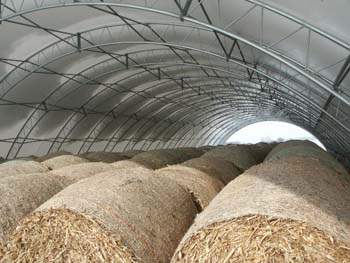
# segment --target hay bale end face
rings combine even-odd
[[[253,167],[235,179],[222,190],[202,213],[198,215],[194,223],[184,237],[173,258],[172,262],[226,262],[271,262],[320,262],[346,262],[350,262],[349,246],[350,234],[350,186],[347,180],[317,160],[310,158],[295,158],[269,162]]]
[[[236,167],[235,167],[233,163],[222,159],[217,158],[203,157],[199,157],[201,158],[197,158],[191,159],[181,164],[181,165],[197,169],[209,175],[210,176],[218,178],[222,183],[226,185],[227,184],[238,176],[242,172]]]
[[[49,173],[51,174],[59,176],[59,177],[65,185],[69,185],[74,183],[82,179],[84,179],[90,177],[99,173],[105,172],[113,169],[115,168],[111,165],[106,163],[98,162],[93,162],[89,163],[85,163],[72,165],[53,170]]]
[[[78,156],[70,155],[59,155],[61,156],[54,157],[44,161],[41,163],[43,164],[51,170],[57,169],[68,166],[78,164],[86,163],[90,162],[88,160]]]
[[[238,168],[243,171],[258,163],[248,149],[247,150],[244,146],[238,145],[225,145],[227,146],[222,146],[216,147],[213,149],[207,152],[202,156],[205,157],[211,157],[223,159],[231,162]]]
[[[169,178],[175,181],[184,188],[192,195],[193,201],[197,208],[198,212],[201,212],[220,191],[224,186],[222,182],[218,179],[196,169],[180,165],[171,166],[157,170],[156,172],[159,176]]]
[[[86,159],[92,162],[99,162],[112,163],[117,161],[124,160],[128,159],[128,158],[119,153],[113,152],[105,152],[99,151],[101,152],[90,152],[82,154],[81,156]]]
[[[196,212],[190,196],[183,188],[173,181],[166,178],[158,177],[150,170],[138,168],[139,169],[124,169],[111,171],[82,180],[66,188],[43,205],[23,222],[12,236],[5,250],[5,258],[12,262],[29,262],[35,260],[45,262],[47,258],[55,258],[59,262],[84,262],[87,256],[91,256],[94,262],[132,262],[135,258],[144,263],[169,262],[180,240],[192,222]],[[47,227],[52,224],[56,227]],[[122,260],[117,259],[117,254]]]
[[[36,174],[20,174],[16,176],[8,177],[0,179],[0,191],[1,195],[0,204],[0,242],[6,239],[9,234],[13,231],[19,221],[20,220],[58,192],[63,189],[64,186],[61,182],[60,178],[44,173],[40,173]]]
[[[16,160],[12,160],[14,161],[10,161],[0,164],[0,178],[2,178],[10,176],[15,176],[19,174],[40,173],[48,172],[49,170],[46,166],[38,162],[34,161]]]
[[[173,149],[188,156],[188,158],[192,159],[193,158],[197,158],[204,154],[205,152],[205,150],[199,148],[189,147],[183,147],[179,148],[177,148]]]

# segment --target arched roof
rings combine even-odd
[[[92,150],[119,151],[129,149],[149,149],[224,143],[233,132],[251,123],[264,120],[279,120],[293,123],[311,132],[339,159],[348,165],[349,139],[349,81],[350,59],[348,1],[312,0],[307,1],[247,0],[113,0],[95,1],[37,0],[0,0],[0,100],[0,154],[10,158],[32,154],[43,154],[61,149],[77,152]]]

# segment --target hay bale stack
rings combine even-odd
[[[37,158],[38,163],[39,162],[42,162],[52,158],[57,157],[63,155],[72,155],[72,153],[65,151],[56,151],[58,152],[53,152],[43,156]]]
[[[283,159],[295,156],[304,157],[309,157],[314,158],[320,160],[323,164],[328,166],[335,170],[338,173],[348,177],[348,173],[342,164],[341,164],[331,155],[319,147],[308,143],[304,145],[302,144],[296,145],[290,144],[286,143],[283,143],[275,148],[266,158],[265,161],[277,160],[278,159]]]
[[[17,229],[5,250],[5,259],[11,262],[50,262],[55,258],[56,262],[141,262],[146,263],[169,262],[172,255],[181,238],[192,222],[196,212],[190,196],[183,188],[171,180],[156,176],[149,169],[131,169],[115,170],[82,180],[66,188],[40,207],[37,211],[26,219]]]
[[[168,165],[172,165],[180,163],[190,159],[190,156],[187,155],[179,151],[172,149],[162,149],[160,150],[153,150],[145,152],[138,154],[131,159],[132,160],[145,166],[155,170],[155,169],[159,169],[164,167]]]
[[[14,176],[20,174],[39,173],[48,172],[49,170],[47,167],[42,164],[35,161],[15,160],[11,161],[10,161],[0,164],[0,178],[11,176]]]
[[[157,170],[156,172],[159,176],[169,178],[175,181],[184,188],[191,194],[193,201],[197,208],[198,212],[201,212],[210,202],[225,185],[218,179],[196,169],[180,165],[175,165],[171,166]]]
[[[59,155],[61,156],[54,157],[50,159],[48,159],[42,162],[42,164],[43,164],[51,170],[58,169],[67,166],[78,164],[86,163],[90,162],[88,160],[78,156],[70,155]]]
[[[350,262],[349,244],[350,236],[350,187],[348,181],[317,160],[309,158],[301,158],[295,157],[280,161],[274,161],[261,164],[250,169],[226,186],[197,218],[185,236],[174,255],[172,262],[308,262]]]
[[[204,157],[202,157],[198,158],[191,159],[181,164],[180,165],[190,167],[199,170],[209,175],[210,176],[218,178],[225,186],[227,184],[238,176],[241,172],[233,163],[222,159],[216,158]]]
[[[114,169],[115,168],[111,165],[106,163],[98,162],[93,162],[89,163],[85,163],[72,165],[53,170],[49,173],[51,174],[59,176],[59,177],[65,185],[69,185],[74,183],[82,179],[84,179],[103,172],[109,171]]]
[[[231,162],[238,168],[243,171],[258,163],[253,156],[246,147],[245,147],[241,145],[228,145],[224,146],[218,146],[204,154],[203,157],[211,157],[223,159]]]
[[[115,169],[124,169],[139,168],[152,169],[152,167],[147,167],[147,166],[140,163],[138,163],[132,160],[121,160],[123,161],[119,161],[109,164]]]
[[[120,152],[120,154],[128,158],[132,158],[138,154],[145,152],[142,150],[127,150],[129,151]]]
[[[81,156],[86,159],[92,162],[99,162],[112,163],[117,161],[129,159],[119,153],[113,152],[106,152],[100,151],[98,152],[90,152],[82,154]]]
[[[38,207],[58,192],[63,189],[64,186],[59,178],[55,176],[51,176],[46,173],[39,173],[37,174],[20,174],[12,177],[0,178],[0,191],[1,195],[0,204],[0,242],[6,240],[7,236],[12,232],[17,225],[18,221]]]

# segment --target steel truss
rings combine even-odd
[[[350,47],[347,43],[318,28],[282,11],[255,0],[241,0],[253,4],[248,10],[224,26],[214,23],[207,10],[205,1],[186,0],[182,6],[179,1],[174,0],[178,13],[157,9],[158,1],[145,1],[145,5],[138,6],[106,1],[34,1],[0,0],[0,26],[10,23],[43,31],[57,40],[26,58],[20,59],[0,58],[0,62],[14,68],[0,78],[1,105],[15,105],[33,109],[15,138],[1,138],[1,142],[12,143],[6,157],[13,158],[21,155],[23,145],[45,141],[50,144],[48,152],[58,150],[70,143],[79,143],[78,153],[93,150],[96,144],[104,144],[104,150],[111,151],[138,148],[143,149],[223,143],[233,132],[255,121],[269,119],[279,119],[292,122],[308,130],[319,138],[331,152],[347,164],[350,145],[348,141],[349,126],[345,123],[350,104],[347,94],[343,92],[342,82],[350,70],[348,57],[334,81],[309,65],[310,37],[315,34],[350,52]],[[29,14],[50,9],[76,7],[88,7],[108,15],[116,16],[123,23],[100,27],[73,33],[46,27],[28,18]],[[32,74],[42,74],[58,76],[65,80],[42,101],[31,103],[10,100],[6,97]],[[203,50],[197,47],[171,42],[162,33],[170,28],[174,30],[189,30],[188,36],[194,31],[212,33],[218,48],[211,50]],[[264,17],[267,10],[288,19],[301,27],[273,43],[267,43],[264,39]],[[81,52],[99,54],[102,59],[76,73],[58,72],[50,66],[55,62]],[[227,31],[256,8],[261,9],[261,26],[259,41],[249,40]],[[277,51],[274,47],[282,41],[286,41],[301,30],[308,30],[308,43],[305,61],[300,61]],[[36,128],[53,111],[70,112],[54,138],[32,138]],[[63,105],[74,92],[80,92],[86,85],[95,85],[103,88],[77,107],[68,107]],[[142,22],[121,14],[124,9],[155,14],[168,17],[170,22]],[[247,45],[264,56],[274,63],[258,63],[247,58]],[[116,41],[116,31],[127,28],[139,39],[134,41]],[[71,135],[93,116],[98,116],[85,135],[75,139]],[[126,44],[141,46],[138,50],[120,54],[109,51],[110,47]],[[123,93],[130,96],[106,111],[98,110],[108,101],[118,101]],[[130,111],[130,106],[142,98],[150,102]],[[151,60],[154,55],[169,57],[169,61]],[[207,21],[197,19],[194,15],[199,10]],[[112,131],[111,126],[120,121],[120,125]],[[118,81],[108,81],[120,75]],[[141,91],[138,83],[146,86]],[[104,42],[95,41],[103,36]],[[265,115],[259,115],[262,107]],[[337,105],[336,114],[332,105]],[[127,87],[128,82],[136,84]]]

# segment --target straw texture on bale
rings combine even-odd
[[[129,159],[119,153],[113,152],[105,152],[101,151],[99,152],[90,152],[82,154],[81,156],[86,159],[93,162],[100,162],[111,163],[122,160]]]
[[[274,153],[269,155],[265,160],[268,161],[287,158],[295,156],[304,157],[309,157],[314,158],[320,160],[323,164],[328,166],[335,170],[338,173],[344,176],[348,177],[348,173],[343,165],[336,160],[333,156],[326,152],[322,149],[318,147],[314,147],[306,145],[307,146],[298,145],[300,146],[292,146],[283,148],[278,151],[274,151]]]
[[[120,154],[128,158],[132,158],[136,155],[145,152],[142,150],[127,150],[129,151],[120,152]]]
[[[57,169],[68,166],[78,164],[86,163],[90,162],[88,160],[78,156],[70,155],[59,155],[61,156],[54,157],[44,161],[41,163],[43,164],[49,168],[51,170]]]
[[[200,147],[197,148],[204,151],[204,153],[214,148],[214,146],[202,146]]]
[[[42,164],[35,161],[15,160],[11,161],[10,161],[0,164],[0,178],[2,178],[10,176],[15,176],[19,174],[39,173],[48,172],[49,170],[47,167]]]
[[[39,162],[42,162],[52,158],[57,157],[63,155],[72,155],[72,153],[65,151],[56,151],[58,152],[53,152],[43,156],[37,158],[38,163]]]
[[[189,156],[182,153],[173,149],[171,150],[167,149],[163,149],[161,150],[155,150],[144,152],[140,154],[138,154],[134,157],[131,159],[134,161],[152,169],[159,169],[169,165],[177,164],[185,161],[190,158]]]
[[[1,195],[0,204],[0,242],[6,238],[15,228],[19,220],[35,209],[58,192],[63,189],[63,185],[58,177],[49,175],[46,173],[39,173],[37,174],[20,174],[16,176],[8,177],[0,179],[0,191]]]
[[[193,168],[201,171],[209,175],[210,176],[218,178],[225,186],[227,184],[238,176],[241,172],[233,163],[222,159],[217,158],[205,157],[199,157],[201,158],[197,158],[191,159],[181,164],[181,165]]]
[[[350,185],[346,179],[315,159],[294,157],[289,159],[272,161],[255,166],[238,177],[223,189],[203,212],[197,216],[195,222],[186,234],[174,255],[173,262],[245,262],[300,262],[350,262],[349,246],[345,243],[350,241]]]
[[[259,163],[263,162],[266,157],[272,150],[272,149],[278,145],[278,143],[269,143],[259,142],[261,143],[253,144],[249,144],[245,145],[250,152],[254,157],[258,163]]]
[[[207,174],[196,169],[180,165],[175,165],[160,169],[156,171],[158,175],[169,178],[175,181],[180,185],[186,189],[192,196],[193,201],[197,208],[198,212],[201,212],[210,202],[224,186],[224,185],[220,180],[215,177],[212,177]]]
[[[174,149],[186,155],[190,158],[197,158],[204,154],[206,151],[202,149],[198,148],[190,147],[180,147],[182,148],[178,148]]]
[[[277,153],[291,147],[302,146],[307,146],[312,147],[316,149],[321,149],[319,146],[312,142],[307,140],[291,140],[284,142],[280,143],[274,147],[273,148],[268,154],[265,159],[266,160],[268,160]]]
[[[53,174],[59,176],[65,185],[69,185],[74,183],[82,179],[84,179],[94,175],[114,169],[115,168],[111,165],[106,163],[98,162],[90,162],[92,163],[87,163],[77,164],[56,169],[50,172],[50,174]]]
[[[247,169],[256,164],[257,164],[257,162],[253,156],[246,147],[245,147],[241,145],[225,145],[227,146],[222,146],[216,147],[213,149],[204,154],[203,157],[213,157],[223,159],[231,162],[238,168],[243,171]]]
[[[38,262],[50,262],[49,258],[54,259],[58,262],[134,262],[132,258],[144,263],[169,262],[181,238],[192,222],[196,212],[190,196],[184,189],[173,181],[166,178],[158,177],[150,170],[139,168],[137,169],[124,169],[111,171],[82,180],[66,188],[40,207],[37,212],[28,217],[17,229],[8,243],[5,250],[5,258],[17,262],[29,262],[34,259]],[[56,227],[48,227],[52,224]]]
[[[137,162],[133,160],[121,160],[123,161],[119,161],[112,163],[111,162],[111,167],[112,165],[114,169],[124,169],[137,168],[141,168],[152,169],[152,167],[147,167],[147,166]]]

